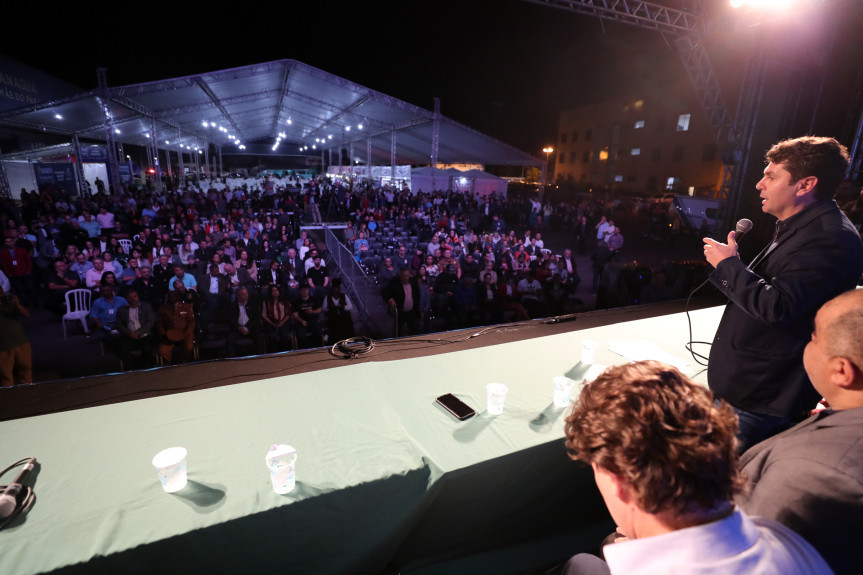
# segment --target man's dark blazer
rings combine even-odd
[[[736,257],[724,259],[709,276],[710,281],[729,299],[711,347],[708,371],[708,384],[718,398],[724,399],[734,406],[754,413],[793,418],[815,407],[820,397],[809,381],[802,364],[803,350],[810,337],[816,312],[826,301],[856,286],[863,273],[863,246],[858,232],[833,200],[819,202],[785,220],[786,229],[778,236],[775,246],[755,257],[749,267]]]
[[[397,309],[400,313],[404,313],[405,293],[401,281],[400,275],[396,274],[382,290],[382,296],[385,301],[392,299],[396,302]],[[418,312],[420,304],[420,290],[418,282],[415,277],[411,277],[410,284],[414,307],[414,311]]]
[[[141,301],[139,305],[139,319],[140,326],[139,333],[148,335],[152,333],[155,322],[155,314],[153,309],[149,303]],[[117,310],[116,328],[124,337],[128,337],[131,332],[128,326],[129,318],[129,305],[122,305]]]
[[[262,321],[261,312],[262,314],[261,302],[256,298],[251,297],[246,304],[246,312],[249,320],[246,326],[249,331],[256,334],[261,332],[262,326]],[[233,331],[237,331],[239,326],[239,303],[233,300],[228,307],[228,314],[229,328]]]

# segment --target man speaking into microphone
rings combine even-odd
[[[708,280],[729,299],[712,344],[708,364],[708,383],[716,398],[725,400],[733,406],[739,417],[740,452],[790,426],[804,414],[816,406],[820,398],[806,375],[802,361],[803,350],[810,336],[815,315],[820,306],[837,295],[855,287],[863,274],[863,245],[857,231],[833,199],[836,189],[845,177],[849,163],[848,150],[833,138],[802,137],[777,143],[767,152],[764,176],[756,186],[762,200],[762,211],[777,218],[773,239],[747,266],[739,258],[734,232],[728,233],[727,244],[705,237],[704,256],[714,268]]]

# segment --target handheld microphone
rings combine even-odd
[[[23,467],[14,481],[5,488],[0,496],[0,521],[12,516],[18,504],[17,498],[23,487],[23,483],[30,471],[34,468],[36,461],[36,457],[31,457]]]
[[[737,222],[735,230],[735,240],[738,240],[752,229],[753,225],[752,221],[746,218],[742,218]]]

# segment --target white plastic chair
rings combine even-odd
[[[66,321],[71,321],[80,320],[85,333],[89,333],[88,329],[87,320],[90,310],[92,294],[91,290],[85,289],[73,289],[66,292],[65,296],[66,302],[66,311],[62,318],[63,331],[64,339],[67,339]]]
[[[132,240],[128,239],[119,239],[118,241],[123,249],[126,256],[131,256],[131,252],[133,244]]]

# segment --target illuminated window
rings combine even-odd
[[[634,125],[634,129],[640,129],[644,128],[644,124],[645,124],[643,120],[638,120],[640,121],[636,121]]]
[[[677,187],[678,187],[680,183],[680,179],[676,177],[669,177],[667,180],[666,190],[672,190],[672,191]]]
[[[615,175],[614,177],[614,181],[617,182],[622,182],[623,180],[623,175]]]
[[[609,156],[608,149],[606,148],[599,151],[599,159],[600,161],[607,160]]]
[[[688,131],[689,129],[690,118],[690,114],[681,114],[678,119],[676,131]]]
[[[640,148],[632,148],[631,153],[632,156],[636,156],[640,155]]]

